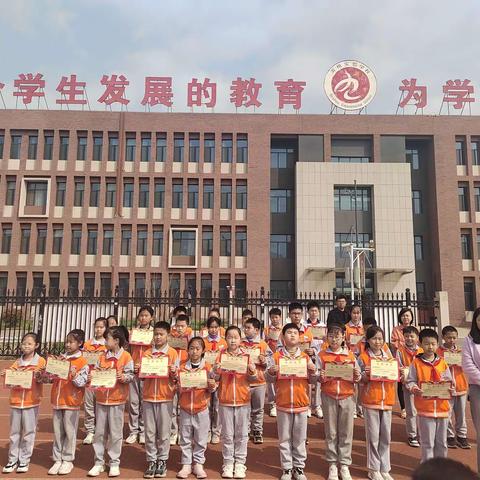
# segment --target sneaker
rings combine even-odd
[[[156,466],[156,462],[154,461],[149,461],[147,465],[147,467],[144,473],[143,478],[154,478]]]
[[[455,449],[457,448],[457,443],[455,437],[448,437],[447,440],[447,444],[448,448]]]
[[[352,480],[351,473],[350,475],[349,467],[346,465],[341,465],[340,470],[340,476],[342,480]]]
[[[212,435],[212,434],[210,430],[208,433],[207,439],[207,443],[211,443]]]
[[[17,473],[24,473],[28,472],[29,468],[29,464],[25,464],[19,463],[17,469]]]
[[[405,409],[402,409],[400,414],[400,418],[405,419],[406,419],[407,416],[406,411]]]
[[[215,433],[213,433],[211,437],[211,444],[219,444],[220,442],[220,435]]]
[[[293,479],[296,480],[307,480],[307,478],[304,473],[303,469],[297,467],[293,469]]]
[[[277,417],[277,410],[276,405],[274,402],[271,406],[269,414],[270,417]]]
[[[170,445],[172,446],[177,444],[178,436],[178,435],[174,433],[170,435]]]
[[[93,467],[88,471],[87,476],[92,477],[96,477],[100,475],[100,473],[104,472],[105,470],[105,466],[103,465],[94,465],[94,467]]]
[[[457,440],[457,445],[462,449],[471,449],[471,445],[468,442],[467,438],[461,437],[457,437],[456,442]]]
[[[317,418],[322,419],[324,415],[323,416],[323,411],[321,407],[320,406],[316,408],[314,414]]]
[[[192,470],[191,465],[183,465],[181,470],[177,473],[176,477],[180,479],[187,479],[188,477],[192,472]]]
[[[417,437],[409,437],[407,441],[407,442],[410,447],[414,447],[416,448],[420,447],[420,445]]]
[[[62,461],[56,461],[53,465],[48,471],[47,474],[50,475],[56,475],[58,474],[62,464]]]
[[[193,469],[193,473],[196,477],[198,479],[203,479],[207,478],[207,473],[206,473],[202,464],[194,464]]]
[[[155,477],[156,478],[162,478],[166,477],[167,473],[167,464],[165,460],[158,460],[156,464]]]
[[[361,407],[357,409],[356,414],[357,412],[357,417],[360,418],[364,418],[363,410]]]
[[[256,444],[262,444],[264,440],[263,441],[263,437],[262,433],[257,431],[253,433],[253,443]]]
[[[109,469],[108,477],[116,477],[120,476],[120,469],[118,465],[112,465],[114,466],[110,466]]]
[[[379,471],[376,471],[370,470],[367,475],[368,479],[373,480],[385,480]]]
[[[384,480],[394,480],[392,476],[387,472],[381,472],[381,475]]]
[[[129,444],[133,444],[137,442],[138,436],[136,433],[131,433],[127,438],[125,441],[125,443]]]
[[[307,411],[307,418],[311,418],[312,414],[312,411],[310,407],[309,407]]]
[[[338,470],[337,465],[332,463],[331,465],[330,463],[329,469],[328,480],[339,480],[338,474]]]
[[[91,433],[91,432],[87,434],[83,441],[84,446],[85,445],[89,445],[93,443],[94,437],[94,433]]]
[[[292,480],[292,470],[290,469],[286,470],[283,470],[283,472],[280,478],[280,480]]]
[[[234,465],[232,464],[224,464],[222,468],[222,478],[226,478],[230,479],[233,478],[234,474]]]
[[[138,442],[139,444],[144,445],[145,443],[145,435],[144,433],[140,433],[139,435]]]
[[[237,479],[242,479],[246,478],[246,473],[247,467],[243,464],[235,463],[234,472],[234,478]]]
[[[357,412],[354,412],[353,417],[355,419],[359,418],[358,417],[358,416]]]
[[[17,466],[17,462],[12,462],[14,463],[9,463],[4,466],[2,470],[2,473],[11,473],[15,470]]]
[[[59,475],[65,475],[69,474],[73,470],[73,466],[74,466],[72,462],[64,461],[61,464],[61,466],[58,472]]]

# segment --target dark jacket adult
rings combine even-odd
[[[344,325],[346,325],[350,320],[350,313],[348,309],[346,308],[342,311],[336,307],[330,311],[327,318],[327,326],[328,326],[332,323],[340,323]]]

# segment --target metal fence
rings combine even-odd
[[[292,301],[298,301],[305,307],[309,300],[316,300],[320,307],[320,320],[326,320],[329,311],[334,307],[335,292],[322,294],[316,293],[299,293],[292,298],[279,298],[271,296],[263,288],[258,292],[251,292],[235,298],[232,294],[227,297],[214,294],[210,297],[201,297],[191,292],[171,296],[168,292],[126,296],[119,295],[117,288],[113,295],[82,295],[63,293],[52,294],[44,288],[39,292],[25,292],[21,295],[8,291],[0,299],[0,356],[13,356],[19,354],[19,346],[21,339],[26,332],[33,331],[41,334],[41,353],[59,353],[63,351],[63,343],[68,332],[74,328],[82,328],[86,333],[86,338],[92,338],[95,317],[115,315],[120,323],[130,328],[134,324],[138,312],[141,306],[147,304],[153,307],[156,319],[169,321],[174,307],[178,305],[184,305],[188,311],[194,331],[198,332],[206,321],[210,307],[219,307],[223,325],[241,325],[242,310],[249,309],[264,324],[268,324],[268,311],[275,306],[281,309],[284,322],[288,315],[288,304]],[[404,294],[385,294],[374,296],[365,296],[359,302],[362,308],[363,317],[372,316],[385,331],[388,340],[396,323],[399,310],[404,307],[410,307],[414,313],[414,322],[420,329],[428,326],[435,328],[437,324],[437,301],[433,299],[418,299],[407,289]]]

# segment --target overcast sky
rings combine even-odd
[[[442,84],[449,79],[471,79],[476,89],[480,87],[479,37],[480,33],[480,2],[476,0],[441,1],[437,0],[303,0],[243,0],[239,1],[187,0],[96,0],[69,1],[51,0],[2,0],[0,19],[0,35],[3,57],[0,79],[5,85],[3,95],[8,107],[14,107],[13,80],[21,73],[43,73],[47,83],[47,100],[50,108],[55,108],[55,89],[62,75],[77,73],[79,80],[86,81],[92,109],[104,109],[96,101],[103,91],[99,81],[103,74],[125,74],[130,82],[127,92],[130,110],[141,110],[145,76],[173,76],[174,111],[188,111],[186,104],[187,83],[194,77],[208,77],[218,84],[216,112],[234,112],[235,108],[229,101],[229,85],[235,77],[254,77],[264,85],[259,96],[264,105],[257,112],[276,113],[277,94],[273,82],[290,78],[308,82],[304,92],[302,113],[329,113],[329,105],[323,90],[324,76],[329,67],[342,59],[357,59],[371,67],[377,78],[377,95],[368,108],[369,113],[395,113],[399,95],[398,87],[403,78],[417,77],[419,83],[427,85],[429,101],[425,113],[438,114],[442,96]],[[472,108],[473,113],[480,113],[477,103]],[[475,96],[480,100],[480,89]]]

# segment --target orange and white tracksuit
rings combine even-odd
[[[209,333],[208,334],[208,329],[207,327],[203,327],[200,332],[200,336],[205,339],[208,337]],[[223,339],[225,338],[225,334],[226,330],[224,327],[220,326],[218,332],[219,336]]]
[[[270,325],[264,329],[264,338],[267,343],[269,347],[268,355],[272,354],[277,350],[278,341],[281,337],[283,325],[277,327]],[[267,398],[266,401],[273,406],[275,405],[275,384],[272,382],[267,382],[266,391]]]
[[[51,402],[53,410],[53,429],[54,433],[53,452],[53,460],[56,462],[61,461],[70,462],[74,462],[80,408],[83,402],[85,387],[88,377],[89,369],[87,361],[82,355],[81,350],[71,355],[65,354],[61,356],[62,360],[70,362],[70,371],[69,378],[65,380],[59,379],[54,379],[51,391]]]
[[[362,323],[355,324],[351,321],[346,324],[345,329],[345,336],[346,342],[351,351],[355,351],[359,342],[352,342],[351,339],[353,335],[359,335],[364,336],[364,329]]]
[[[110,466],[120,464],[120,459],[123,440],[123,429],[125,405],[128,399],[129,389],[129,383],[133,381],[134,377],[134,364],[131,355],[121,347],[116,353],[108,350],[100,356],[97,367],[103,369],[112,368],[123,375],[122,381],[117,380],[116,385],[111,389],[100,389],[96,390],[96,426],[93,444],[95,456],[95,465],[104,465],[104,457],[105,445],[108,441],[109,448],[107,453],[110,458]]]
[[[10,394],[10,404],[11,408],[10,419],[10,437],[8,457],[8,463],[29,464],[33,450],[36,433],[39,409],[40,404],[43,392],[43,386],[33,378],[32,384],[32,388],[28,390],[17,388],[12,388]],[[46,367],[46,360],[35,353],[30,361],[26,361],[23,356],[16,360],[10,368],[14,370],[24,370],[39,371]]]

